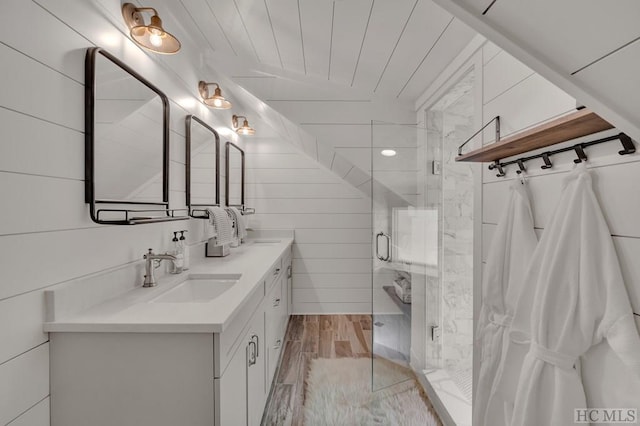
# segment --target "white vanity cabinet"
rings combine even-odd
[[[265,317],[266,360],[267,367],[266,368],[268,380],[267,385],[270,385],[276,369],[283,341],[284,341],[284,335],[282,328],[283,321],[286,314],[286,303],[283,296],[283,281],[284,273],[273,285],[264,301]]]
[[[265,331],[267,358],[267,393],[269,390],[279,362],[281,352],[284,345],[284,340],[290,312],[291,276],[291,257],[289,253],[285,257],[282,263],[282,272],[268,291],[264,301],[265,319]]]
[[[267,396],[266,391],[265,369],[266,365],[266,354],[264,340],[264,328],[263,313],[259,321],[255,321],[249,332],[247,337],[249,344],[247,352],[247,426],[259,426],[261,421]],[[220,424],[227,424],[222,422]]]
[[[290,314],[289,305],[291,289],[291,253],[289,249],[272,268],[265,280],[265,295],[260,309],[257,309],[248,325],[242,333],[242,338],[220,378],[216,380],[216,394],[220,396],[216,407],[217,419],[216,425],[222,426],[235,425],[260,426],[264,409],[271,387],[280,357]]]
[[[290,252],[285,260],[286,264],[286,289],[287,313],[288,317],[292,312],[292,307],[293,303],[292,298],[292,284],[293,280],[292,259],[292,255]]]
[[[51,426],[165,426],[187,425],[192,426],[214,426],[213,334],[175,333],[70,333],[50,333]],[[245,423],[230,423],[228,425],[241,425]]]
[[[266,399],[265,366],[264,323],[262,310],[260,308],[255,314],[243,334],[239,344],[221,377],[215,379],[215,393],[220,396],[216,400],[216,425],[236,425],[259,426]]]
[[[198,328],[201,324],[194,325],[194,331],[171,331],[172,323],[142,327],[137,332],[118,326],[111,332],[54,330],[50,335],[51,371],[51,426],[177,426],[259,426],[276,369],[289,316],[291,248],[289,244],[243,301],[242,305],[224,325],[222,332],[206,332]]]

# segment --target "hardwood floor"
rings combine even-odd
[[[285,345],[280,367],[276,374],[272,391],[263,419],[262,426],[303,426],[303,412],[306,389],[306,380],[312,360],[316,358],[352,358],[371,357],[372,345],[372,321],[370,315],[294,315],[290,320],[285,338]],[[435,413],[426,395],[421,394],[430,410]]]
[[[315,358],[358,358],[371,356],[371,317],[367,315],[294,315],[290,320],[285,339],[285,345],[280,368],[275,379],[271,397],[263,419],[263,426],[303,426],[303,410],[307,376],[311,360]]]

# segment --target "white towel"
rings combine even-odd
[[[236,229],[236,237],[240,240],[247,236],[246,225],[244,217],[239,210],[235,207],[230,207],[229,209],[235,217]]]
[[[226,210],[220,207],[207,208],[210,223],[216,231],[217,245],[224,245],[232,243],[234,241],[233,230],[231,220]]]

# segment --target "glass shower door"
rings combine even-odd
[[[424,130],[417,126],[378,122],[372,122],[371,161],[371,187],[373,236],[372,279],[372,383],[374,391],[413,378],[410,366],[412,347],[412,317],[424,317],[424,308],[415,309],[415,302],[424,300],[425,282],[425,268],[434,255],[428,244],[430,232],[437,234],[437,219],[435,231],[433,227],[432,212],[424,209],[425,191]]]

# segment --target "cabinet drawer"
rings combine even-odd
[[[265,320],[265,340],[267,355],[267,385],[270,387],[277,363],[283,338],[281,331],[282,318],[282,313],[284,305],[282,297],[282,285],[283,277],[281,276],[273,286],[265,298],[264,302]]]
[[[265,326],[266,339],[269,345],[271,344],[275,337],[278,337],[280,333],[281,315],[281,310],[283,303],[281,292],[281,286],[280,284],[281,280],[277,280],[277,284],[273,286],[267,295],[264,300]]]
[[[268,294],[272,287],[279,277],[283,275],[282,266],[282,257],[280,257],[265,276],[264,281],[266,282],[266,286],[265,290]]]
[[[290,253],[287,258],[283,262],[284,277],[283,280],[282,291],[283,301],[285,301],[285,312],[286,320],[288,320],[288,316],[291,314],[292,308],[291,309],[292,301],[292,281],[293,277],[292,268],[292,257]],[[286,326],[286,321],[285,322],[285,328]]]
[[[277,283],[270,288],[269,293],[265,299],[266,307],[265,305],[265,310],[271,309],[275,311],[283,304],[282,293],[282,288],[280,284],[280,280],[277,280]]]
[[[282,256],[283,260],[282,265],[285,270],[292,264],[292,254],[290,251],[286,251]]]
[[[273,337],[271,340],[266,342],[268,346],[267,347],[267,382],[268,388],[270,388],[275,374],[279,359],[282,348],[284,344],[284,337]]]

